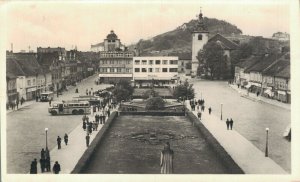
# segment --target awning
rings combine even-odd
[[[245,87],[246,89],[247,87],[247,89],[251,87],[251,84],[248,83]]]
[[[264,93],[270,95],[268,96],[273,97],[274,95],[274,91],[273,93],[270,89],[266,89],[264,92]]]
[[[282,95],[286,95],[286,92],[284,91],[277,91],[278,94]]]

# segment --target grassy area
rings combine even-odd
[[[167,141],[169,141],[174,152],[174,173],[183,174],[219,174],[226,173],[226,169],[217,158],[215,153],[211,149],[203,138],[199,133],[197,129],[193,127],[186,117],[182,116],[119,116],[109,130],[96,150],[84,173],[130,173],[153,174],[160,173],[160,153],[163,148],[163,144]]]

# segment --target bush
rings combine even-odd
[[[148,99],[146,104],[146,108],[144,109],[149,110],[163,110],[165,105],[165,101],[160,97],[153,97],[149,99]]]
[[[148,90],[144,92],[143,91],[142,97],[143,99],[147,99],[151,97],[157,97],[158,96],[158,92],[157,92],[153,89],[149,90]]]

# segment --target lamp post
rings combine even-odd
[[[222,111],[223,103],[221,103],[221,114],[220,118],[222,121]]]
[[[268,134],[269,128],[266,128],[266,144],[265,153],[265,157],[268,157]]]
[[[46,136],[46,150],[48,150],[47,140],[47,136],[48,128],[45,128]]]

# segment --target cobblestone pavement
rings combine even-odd
[[[16,111],[10,112],[7,115],[7,173],[28,173],[30,168],[31,161],[35,158],[38,160],[40,159],[40,152],[42,148],[45,148],[45,128],[49,128],[48,135],[48,146],[50,150],[56,146],[56,140],[57,136],[63,137],[64,133],[69,133],[79,125],[82,121],[82,116],[69,115],[51,116],[48,112],[48,107],[50,105],[46,102],[30,102],[32,103]],[[111,85],[95,85],[93,81],[97,78],[97,74],[84,80],[75,87],[69,87],[69,90],[58,97],[54,97],[54,101],[72,99],[72,97],[85,94],[86,88],[95,90],[105,88]],[[79,93],[75,95],[75,88],[79,88]],[[69,142],[74,142],[70,137]]]

